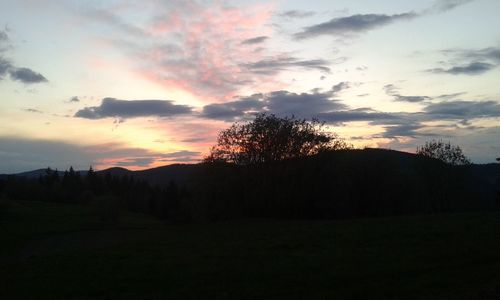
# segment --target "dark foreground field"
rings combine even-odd
[[[253,299],[257,298],[276,299],[452,299],[500,299],[500,214],[496,213],[444,215],[344,221],[290,221],[248,220],[203,224],[164,224],[145,216],[128,214],[122,214],[117,224],[103,223],[92,210],[82,206],[28,202],[9,202],[7,210],[0,215],[0,299]]]

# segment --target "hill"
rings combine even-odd
[[[135,192],[125,192],[130,188],[128,183],[117,183],[111,188],[132,207],[145,211],[164,210],[162,215],[173,209],[189,218],[220,219],[243,217],[261,217],[329,219],[449,212],[499,209],[500,164],[461,166],[450,166],[438,160],[398,151],[378,149],[327,151],[313,156],[255,165],[236,165],[219,163],[186,165],[178,164],[137,171],[133,171],[122,168],[112,168],[96,172],[102,176],[121,177],[125,176],[163,188],[157,191],[137,186]],[[49,198],[64,200],[65,195],[72,195],[67,190],[64,194],[54,189],[53,195],[44,194]],[[183,189],[181,193],[177,190],[166,191],[166,187],[172,180]],[[106,192],[106,188],[92,183],[94,192],[100,195]],[[22,189],[18,186],[19,194],[41,188]],[[37,174],[38,170],[17,175]],[[90,186],[79,187],[81,192]],[[172,191],[177,196],[168,196]]]

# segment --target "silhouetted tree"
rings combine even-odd
[[[258,114],[253,121],[243,124],[235,123],[229,128],[220,132],[216,146],[212,147],[210,155],[205,158],[205,162],[226,162],[244,165],[276,161],[313,155],[326,150],[334,150],[350,148],[348,144],[334,134],[324,131],[324,124],[314,119],[310,121],[303,119],[296,119],[294,116],[281,118],[274,115]]]
[[[455,146],[448,142],[446,143],[441,140],[433,140],[425,143],[425,145],[418,147],[416,153],[423,156],[437,159],[451,165],[467,165],[471,164],[470,160],[466,157],[459,146]]]

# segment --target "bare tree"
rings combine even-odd
[[[211,162],[220,161],[238,164],[252,164],[283,160],[287,159],[312,155],[316,154],[322,151],[352,148],[345,141],[339,138],[335,134],[324,131],[325,125],[317,120],[309,121],[305,119],[296,119],[294,116],[281,118],[274,115],[258,114],[254,120],[245,124],[235,123],[229,128],[220,132],[216,146],[212,147],[210,155],[205,158],[205,162]]]

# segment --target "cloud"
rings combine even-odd
[[[425,11],[425,13],[441,13],[446,12],[453,9],[457,7],[474,1],[475,0],[437,0],[434,5]]]
[[[22,109],[23,111],[33,113],[44,113],[40,110],[31,108],[25,108],[27,109]]]
[[[258,44],[262,43],[268,39],[270,38],[267,36],[259,36],[257,37],[256,37],[248,39],[242,41],[241,44],[246,45],[251,45]]]
[[[286,85],[277,75],[281,72],[290,70],[330,72],[329,65],[335,63],[322,59],[314,59],[300,57],[296,54],[258,46],[272,38],[275,28],[271,23],[275,13],[274,4],[264,3],[252,3],[237,7],[228,5],[223,1],[187,1],[173,0],[147,2],[143,6],[129,2],[119,5],[107,2],[101,5],[85,4],[89,6],[96,6],[81,13],[81,17],[97,21],[119,29],[115,38],[106,40],[131,58],[134,63],[133,68],[137,75],[160,85],[170,90],[181,90],[204,99],[207,103],[231,99],[242,91],[257,87],[266,91],[279,89]],[[120,18],[114,11],[120,10],[121,15],[135,14],[136,9],[140,9],[149,17],[139,23],[132,18]],[[310,16],[311,12],[285,12],[288,17]]]
[[[254,73],[271,75],[276,74],[282,71],[291,69],[292,68],[297,68],[317,70],[327,73],[329,73],[331,69],[327,66],[331,63],[323,59],[309,60],[301,60],[295,57],[287,56],[282,56],[278,57],[270,57],[254,62],[241,65]]]
[[[460,92],[458,93],[446,94],[442,94],[433,98],[437,99],[441,99],[448,100],[453,99],[466,94],[466,92]]]
[[[156,159],[151,157],[147,157],[145,158],[136,158],[126,159],[118,162],[114,165],[121,167],[129,167],[133,166],[146,167],[151,165],[155,160]]]
[[[474,1],[475,0],[437,0],[431,7],[419,13],[413,12],[409,12],[398,14],[389,15],[385,14],[358,14],[342,17],[334,18],[329,21],[302,28],[304,30],[293,35],[297,39],[304,39],[326,35],[343,36],[357,34],[372,30],[399,21],[409,20],[432,13],[443,13],[464,4]]]
[[[479,75],[491,70],[495,68],[496,66],[492,64],[488,63],[480,62],[472,62],[466,65],[455,66],[448,69],[441,68],[437,68],[426,70],[431,73],[439,74],[466,75]]]
[[[472,57],[475,57],[481,59],[486,59],[491,60],[495,62],[500,63],[500,48],[496,47],[491,47],[483,49],[476,51],[471,51],[465,54]]]
[[[318,92],[306,93],[297,93],[281,90],[263,94],[255,94],[251,96],[238,98],[238,100],[224,103],[210,104],[203,107],[202,116],[207,118],[228,121],[250,118],[256,113],[263,112],[270,113],[282,116],[292,116],[308,118],[314,117],[323,112],[346,108],[346,106],[338,101],[333,99],[335,93],[331,90],[323,93]]]
[[[367,108],[362,108],[358,109],[347,110],[327,112],[318,114],[318,118],[321,120],[329,123],[338,124],[346,122],[363,121],[367,121],[371,122],[376,121],[384,123],[393,123],[394,121],[401,120],[401,117],[394,113],[386,113],[377,111]]]
[[[11,46],[9,42],[9,38],[7,33],[8,32],[4,30],[0,30],[0,53],[4,52],[11,48]]]
[[[239,100],[222,103],[210,104],[203,107],[202,114],[206,118],[222,120],[233,120],[243,116],[246,114],[254,112],[259,112],[263,111],[265,104],[262,100],[263,96],[262,94],[256,94],[256,95],[244,98],[240,98]]]
[[[302,32],[297,33],[293,36],[297,39],[303,39],[325,35],[339,35],[354,34],[364,32],[401,20],[408,20],[418,16],[416,13],[412,12],[392,15],[378,14],[358,14],[345,17],[335,18],[329,21],[304,28]]]
[[[279,14],[279,16],[287,18],[303,18],[310,17],[315,15],[315,12],[311,11],[299,10],[288,10]]]
[[[424,108],[424,112],[431,117],[443,119],[469,119],[493,117],[500,117],[500,104],[495,101],[450,101],[435,104],[431,104]]]
[[[117,29],[122,31],[128,35],[139,37],[143,36],[147,33],[143,28],[127,22],[117,14],[109,10],[91,8],[87,7],[86,9],[80,9],[79,12],[84,16],[88,17],[94,21],[98,21],[106,24]]]
[[[21,67],[17,67],[8,59],[2,54],[13,47],[9,43],[10,40],[8,36],[6,31],[0,30],[0,81],[5,77],[5,75],[9,74],[11,79],[13,80],[22,82],[26,84],[32,84],[45,82],[49,81],[41,74],[36,72],[29,68]]]
[[[332,92],[336,94],[342,91],[351,87],[351,84],[348,82],[340,82],[332,87]]]
[[[127,34],[126,24],[121,19],[117,22],[112,22],[112,26],[119,26],[124,29],[122,35],[111,41],[118,48],[130,56],[137,65],[134,68],[138,75],[171,90],[182,90],[208,100],[221,99],[230,99],[244,86],[253,84],[261,86],[275,79],[265,74],[256,75],[252,70],[242,67],[246,64],[261,59],[269,50],[256,51],[255,47],[246,47],[242,45],[258,44],[264,41],[264,37],[271,37],[273,29],[268,23],[273,14],[273,6],[268,4],[252,4],[241,7],[227,6],[222,1],[213,3],[202,1],[177,1],[157,1],[145,3],[144,7],[124,8],[125,13],[136,13],[132,10],[140,9],[150,16],[139,30],[144,32],[132,40]],[[114,10],[113,4],[105,4],[103,9],[110,11]],[[106,18],[100,18],[101,22],[111,23]]]
[[[422,102],[428,100],[432,100],[432,98],[428,96],[408,96],[402,95],[398,92],[399,90],[400,89],[393,84],[388,84],[383,87],[383,88],[386,94],[390,96],[392,96],[395,101],[406,102],[415,103]]]
[[[441,53],[448,57],[451,57],[448,62],[452,66],[449,68],[444,68],[440,67],[426,70],[427,72],[439,74],[466,75],[479,75],[494,69],[500,65],[500,47],[487,47],[489,48],[477,49],[447,49],[441,50]]]
[[[14,69],[10,69],[9,72],[10,76],[12,80],[20,81],[26,84],[32,84],[37,83],[48,82],[48,80],[42,75],[28,68],[16,68]]]
[[[69,101],[70,102],[80,102],[80,100],[78,96],[74,96],[70,98]]]
[[[74,116],[77,117],[89,119],[100,119],[109,117],[122,119],[138,117],[156,116],[159,117],[168,117],[178,115],[183,115],[192,113],[192,108],[186,105],[176,105],[170,100],[120,100],[113,98],[104,98],[102,101],[100,106],[86,107],[76,112]]]
[[[417,123],[412,123],[408,124],[402,124],[387,126],[384,127],[385,131],[382,135],[382,137],[387,138],[392,138],[411,137],[415,137],[418,135],[425,135],[427,136],[428,134],[419,133],[416,131],[425,127],[421,124]]]
[[[6,59],[0,56],[0,80],[2,80],[4,76],[8,73],[9,69],[11,69],[12,66],[10,62]]]
[[[415,103],[416,103],[432,99],[431,97],[425,96],[410,96],[394,95],[396,101]]]

